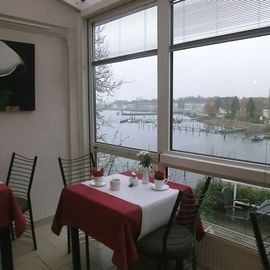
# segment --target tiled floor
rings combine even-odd
[[[38,224],[36,228],[37,241],[38,247],[37,251],[33,251],[33,245],[31,239],[20,238],[13,241],[13,254],[15,270],[72,270],[72,259],[71,255],[67,253],[67,240],[66,227],[63,228],[60,237],[51,232],[51,222],[49,219],[46,223]],[[91,270],[111,270],[116,269],[111,262],[112,251],[100,243],[94,240],[90,240],[90,252],[91,264],[90,266]],[[81,244],[82,264],[82,269],[86,269],[84,243]]]
[[[67,253],[67,237],[66,230],[64,227],[60,236],[58,236],[51,232],[50,225],[51,227],[51,219],[41,224],[36,225],[36,229],[38,249],[37,251],[33,251],[32,240],[21,238],[17,239],[12,243],[13,247],[13,253],[15,270],[72,270],[72,259],[71,255]],[[90,258],[91,264],[90,266],[91,270],[116,270],[116,268],[111,261],[113,251],[106,247],[102,244],[94,240],[90,240]],[[132,270],[145,270],[157,269],[153,262],[146,258],[140,258],[139,262],[134,267],[133,265]],[[81,246],[82,262],[82,270],[86,268],[85,259],[84,242]]]

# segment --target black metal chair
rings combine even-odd
[[[168,224],[147,235],[138,241],[137,246],[139,254],[145,255],[154,258],[158,260],[158,269],[167,269],[167,264],[169,260],[176,260],[176,269],[183,269],[185,259],[191,259],[192,267],[193,270],[197,269],[196,248],[196,222],[199,215],[199,211],[210,186],[211,177],[207,177],[198,201],[194,204],[194,197],[190,194],[180,191],[172,211]]]
[[[85,181],[91,180],[91,168],[96,167],[96,163],[94,158],[93,153],[89,152],[91,153],[76,158],[70,159],[64,159],[60,157],[58,159],[64,186],[67,186],[71,184],[78,183]],[[81,231],[80,232],[80,240],[85,239],[86,259],[86,264],[88,270],[90,269],[89,248],[89,242],[88,235]],[[68,250],[69,254],[71,250],[71,232],[70,227],[67,227]]]
[[[12,190],[15,197],[25,216],[27,223],[26,232],[25,230],[24,236],[28,238],[32,238],[34,246],[34,250],[37,250],[37,245],[33,217],[31,201],[31,197],[30,196],[34,174],[36,166],[37,160],[37,156],[30,158],[17,154],[13,152],[10,164],[6,183]],[[12,225],[12,237],[14,240],[14,230]],[[29,223],[30,225],[30,231],[29,228]]]
[[[223,205],[225,212],[226,216],[235,221],[236,220],[242,221],[244,222],[248,220],[250,211],[252,208],[251,202],[247,199],[243,198],[240,198],[234,199],[234,196],[232,188],[228,187],[224,187],[222,190],[223,201]]]
[[[269,263],[270,257],[269,258],[270,252],[270,200],[266,200],[259,208],[255,210],[250,212],[250,217],[258,249],[258,251],[262,265],[264,270],[270,270],[270,261]]]

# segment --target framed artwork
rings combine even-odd
[[[31,111],[35,110],[35,45],[33,44],[3,40],[0,39],[0,111]]]

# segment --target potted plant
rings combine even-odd
[[[147,151],[140,151],[137,155],[138,158],[140,162],[140,164],[143,168],[143,172],[142,181],[143,184],[148,184],[149,182],[149,168],[151,165],[152,159],[151,154]]]

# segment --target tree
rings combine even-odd
[[[212,102],[210,101],[212,100],[208,100],[204,106],[204,110],[207,115],[212,116],[212,117],[216,115],[216,108],[214,103]]]
[[[231,107],[231,112],[232,118],[235,118],[236,114],[240,109],[240,105],[239,100],[237,96],[235,96],[232,102]]]
[[[115,79],[114,75],[113,70],[110,64],[102,64],[94,66],[95,82],[96,104],[96,127],[97,133],[99,137],[97,139],[101,140],[104,142],[106,142],[105,134],[99,134],[100,127],[105,125],[110,126],[110,125],[104,118],[100,112],[106,107],[106,99],[109,97],[113,97],[124,81],[122,79]],[[106,43],[105,37],[103,33],[104,26],[97,26],[95,29],[95,52],[94,56],[95,60],[100,60],[108,58],[109,54],[108,46]]]
[[[109,122],[105,120],[102,114],[102,110],[107,107],[107,99],[116,95],[117,90],[120,88],[123,82],[123,79],[116,79],[112,68],[111,64],[103,64],[94,66],[95,95],[96,101],[96,128],[97,140],[106,143],[106,134],[101,134],[100,131],[101,127],[106,126],[112,126]],[[96,26],[95,29],[95,49],[94,60],[96,61],[108,58],[109,56],[109,51],[105,35],[103,34],[104,26]],[[104,167],[109,175],[114,167],[117,160],[117,156],[113,155],[99,154],[99,166]],[[119,139],[119,146],[124,142],[125,138],[119,138],[119,134],[119,130],[116,130],[113,137],[113,142]]]
[[[217,97],[214,102],[215,109],[216,113],[218,113],[220,108],[221,108],[222,104],[222,102],[220,98],[218,97]]]
[[[253,99],[254,98],[249,98],[246,104],[246,117],[249,119],[253,119],[255,115],[255,105]]]

